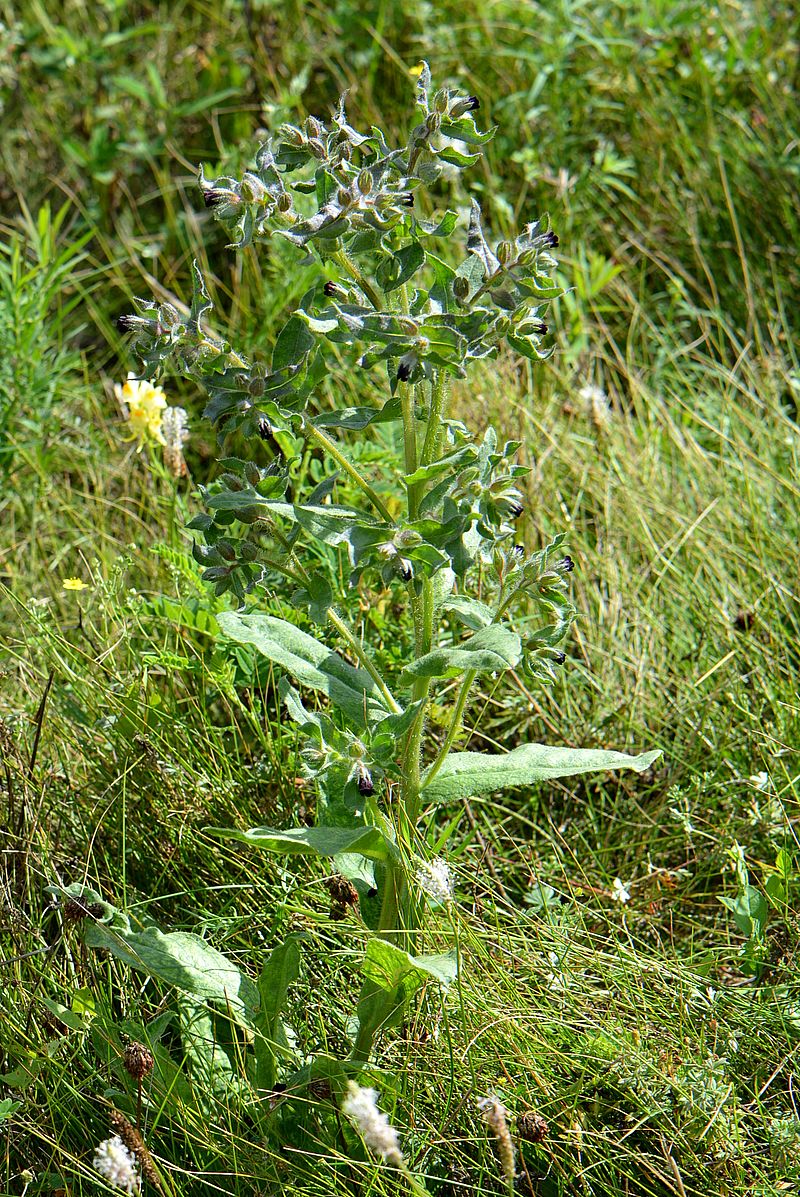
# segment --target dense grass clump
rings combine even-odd
[[[494,1093],[508,1110],[520,1193],[778,1195],[800,1176],[800,1124],[790,1081],[800,1021],[797,816],[798,468],[796,313],[800,301],[796,19],[792,5],[574,2],[542,7],[516,0],[480,5],[92,3],[0,9],[0,585],[0,980],[1,1190],[10,1194],[98,1193],[92,1159],[116,1109],[136,1122],[137,1082],[123,1066],[128,1041],[147,1043],[155,1063],[142,1082],[142,1129],[154,1163],[144,1191],[191,1194],[395,1192],[409,1181],[377,1163],[346,1121],[334,1148],[321,1131],[333,1114],[326,1090],[286,1101],[295,1136],[265,1133],[263,1105],[237,1071],[248,1047],[234,1022],[83,942],[85,917],[56,901],[58,888],[80,882],[134,922],[198,934],[255,978],[273,948],[298,935],[302,963],[289,988],[285,1018],[303,1055],[345,1056],[366,929],[332,900],[323,866],[254,855],[206,829],[313,823],[316,804],[269,668],[218,640],[216,617],[235,604],[201,584],[184,524],[200,509],[194,492],[217,476],[215,439],[192,384],[162,379],[169,401],[189,411],[188,476],[174,478],[156,452],[131,443],[112,389],[136,366],[115,325],[135,295],[185,305],[196,258],[217,301],[218,333],[261,362],[308,284],[291,246],[234,255],[202,204],[195,172],[241,174],[263,130],[313,111],[325,118],[343,87],[359,127],[403,128],[416,63],[427,58],[436,79],[482,97],[481,121],[500,127],[469,184],[496,238],[548,208],[559,235],[561,297],[548,315],[558,352],[535,372],[505,355],[454,388],[456,416],[521,441],[528,514],[518,533],[530,551],[567,530],[577,619],[556,684],[534,687],[516,671],[474,694],[458,747],[499,751],[527,741],[664,752],[649,772],[544,784],[455,804],[443,814],[457,900],[425,932],[428,953],[458,945],[462,980],[445,1001],[428,988],[402,1024],[382,1034],[372,1079],[417,1181],[441,1196],[504,1191],[499,1154],[476,1102]],[[404,660],[414,636],[410,621],[387,602],[366,613],[352,595],[352,619],[370,618],[382,661]],[[367,374],[320,387],[320,408],[374,402]],[[350,436],[351,453],[367,472],[397,448],[389,424],[372,441]],[[466,210],[467,188],[442,182],[443,206]],[[444,696],[428,718],[431,736],[445,735]],[[269,610],[285,617],[288,594],[274,587]],[[314,453],[303,462],[309,481],[320,480]]]

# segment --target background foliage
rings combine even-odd
[[[779,1193],[800,1169],[800,1132],[790,1083],[798,1030],[797,817],[798,269],[797,27],[793,5],[570,2],[251,4],[30,3],[0,6],[0,220],[0,581],[3,842],[1,935],[4,1191],[96,1193],[90,1155],[108,1129],[104,1103],[132,1097],[118,1058],[122,1032],[159,1043],[147,1141],[182,1193],[336,1192],[395,1183],[348,1153],[316,1159],[312,1140],[289,1158],[259,1139],[239,1098],[208,1061],[180,1059],[169,992],[114,963],[85,958],[54,910],[45,886],[84,879],[122,911],[195,932],[237,960],[302,932],[302,968],[290,989],[289,1020],[308,1051],[342,1051],[358,925],[332,922],[321,870],[263,862],[204,833],[205,826],[292,825],[313,813],[275,690],[245,649],[232,659],[214,643],[216,607],[201,585],[181,526],[195,509],[190,484],[155,485],[146,460],[126,444],[111,388],[132,366],[114,325],[135,294],[184,303],[196,256],[229,323],[217,329],[262,361],[306,284],[288,249],[232,255],[202,204],[195,171],[235,173],[248,165],[259,129],[316,109],[324,117],[343,87],[362,123],[404,120],[413,65],[428,58],[435,78],[477,93],[499,133],[471,184],[497,237],[545,209],[559,231],[562,282],[571,289],[552,312],[560,352],[533,377],[515,359],[500,360],[456,393],[464,417],[525,442],[530,548],[568,527],[578,619],[560,681],[534,691],[520,678],[486,692],[471,712],[473,748],[511,747],[528,739],[632,750],[655,743],[665,751],[653,774],[538,787],[465,805],[454,837],[458,936],[469,967],[457,1002],[426,1005],[385,1043],[382,1093],[413,1163],[435,1193],[498,1192],[497,1165],[474,1107],[482,1092],[497,1091],[515,1115],[534,1109],[550,1123],[545,1143],[524,1142],[520,1190],[538,1193]],[[211,480],[215,448],[196,393],[176,385],[170,397],[195,415],[189,462],[194,484]],[[384,653],[402,658],[402,631],[386,609]],[[355,374],[335,404],[364,402]],[[629,902],[613,901],[615,877],[627,886]],[[82,592],[62,590],[69,575],[88,583]]]

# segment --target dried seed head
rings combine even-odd
[[[154,1067],[154,1058],[152,1052],[143,1044],[139,1042],[130,1042],[123,1052],[123,1065],[130,1076],[139,1081],[151,1073]]]
[[[66,923],[76,923],[88,918],[95,919],[102,918],[106,910],[101,902],[87,902],[74,898],[68,898],[61,906],[62,917]]]
[[[479,1099],[477,1104],[483,1121],[495,1136],[497,1149],[504,1178],[508,1183],[512,1182],[515,1175],[515,1155],[514,1148],[507,1122],[508,1112],[496,1096],[490,1096]]]
[[[149,1151],[140,1134],[123,1113],[113,1108],[109,1114],[109,1119],[117,1135],[130,1153],[136,1158],[143,1174],[159,1194],[164,1194],[164,1189]]]
[[[537,1144],[545,1141],[549,1133],[549,1125],[546,1119],[534,1111],[530,1110],[523,1112],[517,1120],[517,1133],[521,1139]]]

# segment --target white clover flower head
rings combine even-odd
[[[590,383],[583,386],[578,393],[585,406],[588,415],[592,422],[598,430],[607,427],[611,419],[611,406],[606,392],[599,386]]]
[[[129,1194],[135,1194],[141,1192],[140,1179],[136,1170],[136,1161],[118,1134],[98,1144],[93,1161],[93,1168],[114,1187]]]
[[[629,890],[620,878],[616,877],[613,882],[611,893],[611,900],[624,904],[630,901],[631,895]]]
[[[748,778],[749,782],[759,791],[766,791],[770,785],[770,779],[769,774],[765,771],[761,771]]]
[[[399,1143],[397,1132],[391,1125],[386,1115],[377,1109],[377,1090],[359,1087],[354,1081],[349,1081],[347,1095],[342,1104],[342,1111],[354,1124],[370,1150],[391,1165],[398,1167],[402,1166],[403,1158]]]
[[[147,380],[138,379],[130,373],[127,380],[123,385],[116,384],[114,390],[130,429],[131,439],[137,440],[139,449],[147,442],[164,443],[162,432],[162,423],[163,413],[167,406],[166,396],[162,388]]]
[[[416,883],[421,890],[436,903],[446,904],[453,900],[453,885],[449,866],[443,858],[439,857],[427,862],[421,862],[416,871],[415,877]]]

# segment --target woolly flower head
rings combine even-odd
[[[398,1167],[403,1163],[397,1132],[391,1125],[386,1115],[379,1111],[376,1104],[378,1095],[375,1090],[358,1086],[355,1082],[349,1080],[347,1094],[342,1105],[342,1111],[354,1124],[370,1150],[388,1163]]]
[[[415,876],[418,887],[434,901],[438,903],[445,904],[452,900],[452,880],[449,867],[446,861],[440,857],[428,862],[421,863],[417,869]]]
[[[130,1194],[140,1193],[140,1180],[136,1170],[135,1160],[128,1150],[119,1135],[115,1136],[100,1143],[96,1150],[93,1165],[94,1169],[114,1187]]]
[[[177,477],[183,476],[188,472],[183,455],[183,447],[189,437],[188,416],[184,408],[177,406],[172,406],[164,409],[161,425],[161,437],[164,448],[164,459],[172,474]]]
[[[162,388],[147,380],[137,379],[130,373],[127,380],[123,385],[115,384],[115,394],[122,408],[130,429],[132,439],[137,440],[140,449],[145,442],[152,441],[163,444],[162,425],[163,414],[168,402]]]

